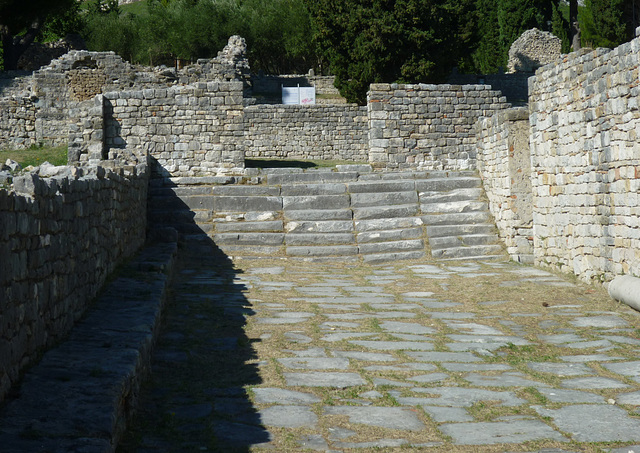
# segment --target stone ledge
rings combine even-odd
[[[141,381],[149,373],[151,355],[177,251],[176,242],[149,244],[120,272],[120,276],[106,286],[86,315],[73,329],[68,339],[55,348],[45,353],[41,361],[27,372],[16,391],[17,397],[7,402],[0,412],[0,443],[2,450],[16,453],[81,451],[87,453],[102,453],[114,451],[135,408]]]

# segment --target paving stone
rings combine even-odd
[[[640,453],[640,444],[635,444],[637,445],[632,445],[620,448],[608,449],[603,450],[609,453]]]
[[[329,387],[344,388],[352,386],[364,385],[366,382],[361,376],[355,373],[321,372],[308,372],[306,373],[283,373],[287,384],[291,386],[314,387]]]
[[[380,439],[380,440],[365,442],[335,442],[335,447],[345,449],[361,449],[365,448],[368,449],[372,448],[375,449],[386,448],[401,447],[410,444],[406,439]]]
[[[579,317],[571,321],[571,324],[577,327],[585,327],[608,328],[628,327],[629,325],[625,320],[617,316],[590,316],[588,317]]]
[[[283,405],[289,405],[312,404],[320,402],[321,399],[312,394],[301,392],[278,388],[265,388],[257,387],[252,389],[256,403],[263,404],[277,403]]]
[[[498,335],[503,335],[503,332],[493,327],[476,323],[468,323],[457,321],[444,321],[450,328],[463,331],[464,333],[468,333],[472,335],[489,335],[493,336]]]
[[[420,375],[407,379],[410,381],[420,383],[430,383],[434,382],[443,381],[449,378],[449,375],[442,373],[432,373],[430,374]]]
[[[336,357],[343,357],[358,360],[370,362],[392,362],[400,360],[391,354],[381,353],[360,352],[356,351],[332,351],[332,354]]]
[[[640,377],[640,361],[629,361],[631,362],[613,363],[606,363],[602,364],[603,367],[618,374],[625,376],[636,377]]]
[[[428,301],[422,301],[421,303],[425,308],[432,309],[444,309],[456,307],[461,305],[460,303],[450,302]]]
[[[328,429],[329,433],[329,438],[331,441],[347,439],[356,435],[358,433],[349,429],[338,427],[332,427]]]
[[[380,327],[384,330],[388,332],[402,333],[415,334],[433,334],[437,332],[437,330],[431,327],[427,327],[417,323],[409,323],[393,321],[384,321],[380,323]]]
[[[298,439],[299,446],[305,449],[311,450],[324,451],[328,451],[329,447],[327,443],[321,435],[313,434],[311,435],[304,435]]]
[[[584,338],[578,335],[570,333],[564,334],[542,335],[537,336],[539,340],[549,343],[555,344],[572,343],[581,342],[585,340]]]
[[[560,430],[569,434],[576,440],[580,442],[595,442],[636,441],[640,440],[640,419],[629,417],[626,411],[618,407],[607,405],[574,405],[563,407],[559,409],[547,409],[537,406],[532,406],[540,415],[552,418],[554,423]],[[597,417],[587,416],[597,414]]]
[[[309,408],[305,406],[272,406],[259,411],[260,421],[266,426],[270,426],[286,428],[313,427],[318,421],[317,415]]]
[[[462,312],[429,312],[428,315],[433,318],[440,319],[468,319],[473,318],[476,316],[474,313]]]
[[[376,336],[379,334],[372,332],[338,332],[336,333],[332,333],[324,336],[320,338],[321,341],[332,342],[337,342],[353,338],[358,338]]]
[[[583,362],[606,362],[610,361],[623,360],[624,357],[615,356],[611,356],[603,354],[589,354],[585,355],[580,355],[560,356],[560,359],[566,362],[578,363]]]
[[[595,340],[593,341],[587,341],[575,343],[569,343],[558,345],[561,347],[575,349],[579,349],[602,348],[610,348],[613,346],[612,343],[607,340]]]
[[[463,352],[423,352],[407,351],[406,355],[416,360],[428,362],[461,362],[465,363],[472,362],[482,362],[482,359],[471,353]]]
[[[640,391],[636,392],[633,392],[622,394],[617,395],[616,399],[619,404],[626,404],[631,405],[640,406]]]
[[[503,364],[494,364],[472,363],[441,363],[442,367],[449,371],[460,372],[471,372],[494,371],[503,371],[512,370],[511,366]]]
[[[630,386],[614,379],[602,377],[585,377],[581,378],[567,379],[562,382],[561,387],[577,389],[619,389],[628,388]]]
[[[561,403],[605,403],[605,397],[588,392],[576,390],[571,390],[552,388],[537,388],[538,391],[552,402]]]
[[[548,387],[548,384],[528,379],[523,373],[508,372],[500,375],[489,376],[473,373],[464,376],[464,379],[468,381],[473,385],[485,387]]]
[[[327,357],[327,355],[324,348],[318,347],[311,347],[305,350],[292,350],[286,349],[282,351],[288,353],[295,355],[297,357],[306,357],[304,358],[313,357]]]
[[[364,407],[342,406],[330,406],[324,408],[324,415],[343,415],[349,418],[350,423],[359,424],[384,428],[391,429],[414,431],[419,431],[424,429],[424,425],[413,411],[404,408],[388,407]]]
[[[312,338],[306,335],[298,333],[292,332],[288,332],[284,334],[284,337],[288,340],[295,343],[306,344],[310,343],[314,340]]]
[[[400,404],[413,406],[417,405],[463,407],[469,407],[478,402],[487,401],[498,401],[505,406],[518,406],[526,403],[526,400],[519,398],[511,391],[497,391],[469,388],[445,387],[433,387],[429,388],[413,388],[413,392],[435,395],[440,395],[437,397],[403,397],[399,395],[395,398]]]
[[[454,422],[458,423],[465,422],[469,422],[474,420],[473,418],[464,408],[452,407],[424,406],[424,404],[422,407],[434,421],[441,423],[448,422]]]
[[[500,422],[464,423],[448,424],[442,425],[438,428],[446,435],[452,437],[456,444],[467,445],[481,445],[511,443],[519,443],[547,439],[559,441],[569,441],[566,438],[541,421],[535,420],[515,420],[517,421]]]
[[[351,340],[349,343],[371,349],[382,350],[392,350],[415,351],[423,351],[432,350],[434,347],[432,343],[425,342],[405,341],[385,341],[363,340]]]
[[[337,369],[344,370],[349,368],[349,360],[344,358],[279,358],[277,361],[287,368],[292,369],[322,370]]]
[[[527,366],[535,371],[554,374],[560,377],[584,375],[589,374],[595,374],[593,369],[581,363],[561,363],[540,362],[536,363],[528,363]]]
[[[503,335],[505,336],[491,335],[475,335],[453,334],[449,334],[447,337],[458,342],[485,344],[498,344],[502,346],[509,344],[518,345],[529,345],[533,343],[521,337]]]
[[[395,380],[383,378],[373,378],[372,380],[373,384],[377,387],[381,386],[400,387],[411,387],[416,384],[411,384],[406,382]]]

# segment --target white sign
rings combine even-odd
[[[315,87],[300,87],[299,85],[296,87],[286,87],[282,86],[282,103],[288,105],[310,105],[315,104],[316,96],[315,91]]]

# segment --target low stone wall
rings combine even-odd
[[[489,118],[481,118],[477,125],[477,150],[478,168],[489,203],[490,210],[494,217],[501,237],[505,243],[507,251],[514,261],[529,263],[533,262],[533,234],[531,177],[529,143],[529,116],[527,108],[514,108],[499,113]]]
[[[610,280],[614,275],[629,274],[640,276],[640,183],[640,111],[638,107],[640,92],[640,37],[611,50],[602,49],[572,53],[556,63],[539,69],[530,81],[531,145],[535,263],[574,273],[585,281]]]
[[[39,176],[33,173],[14,178],[13,190],[0,189],[0,312],[0,401],[19,377],[21,372],[34,361],[42,350],[56,343],[68,333],[74,322],[78,320],[116,266],[137,251],[145,239],[148,173],[146,164],[136,167],[119,167],[110,169],[101,167],[49,167],[47,171],[59,175],[50,177]]]
[[[334,159],[366,162],[368,158],[368,124],[366,107],[360,107],[356,105],[330,106],[315,105],[311,106],[287,105],[259,105],[244,108],[245,148],[245,157],[253,158],[323,159],[327,160]]]
[[[427,170],[463,170],[476,168],[476,147],[475,124],[480,117],[488,116],[509,106],[505,98],[485,85],[434,85],[372,84],[368,98],[368,113],[370,122],[369,159],[372,164],[392,168],[416,167]]]
[[[242,82],[202,82],[191,85],[131,91],[111,92],[105,94],[105,146],[109,151],[109,158],[119,158],[124,154],[128,161],[133,157],[149,155],[164,172],[173,176],[191,176],[213,174],[224,169],[244,167],[243,123]]]

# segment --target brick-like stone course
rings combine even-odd
[[[370,122],[369,159],[371,163],[392,168],[413,167],[428,170],[464,170],[476,168],[476,149],[475,124],[480,117],[488,116],[509,106],[505,98],[485,85],[372,84],[368,97],[368,113]]]
[[[366,162],[368,158],[368,135],[369,127],[366,108],[355,105],[317,105],[309,106],[287,105],[257,105],[244,108],[245,146],[245,157],[253,158],[326,159],[350,160]]]
[[[574,273],[584,280],[608,280],[619,273],[640,276],[640,143],[640,111],[637,106],[640,90],[640,37],[613,49],[584,50],[565,56],[563,60],[539,69],[530,81],[531,147],[535,259],[537,264],[550,266]]]
[[[511,258],[519,262],[531,262],[533,258],[533,240],[531,175],[529,145],[529,113],[527,108],[514,108],[499,113],[487,118],[481,118],[477,125],[477,150],[478,168],[489,203],[490,210],[494,217],[501,237],[504,241]]]
[[[21,372],[37,358],[41,350],[54,344],[66,335],[96,295],[108,276],[122,260],[132,255],[145,241],[148,172],[146,164],[135,167],[46,167],[51,178],[30,173],[15,178],[12,189],[0,189],[0,304],[0,401],[17,379]]]

